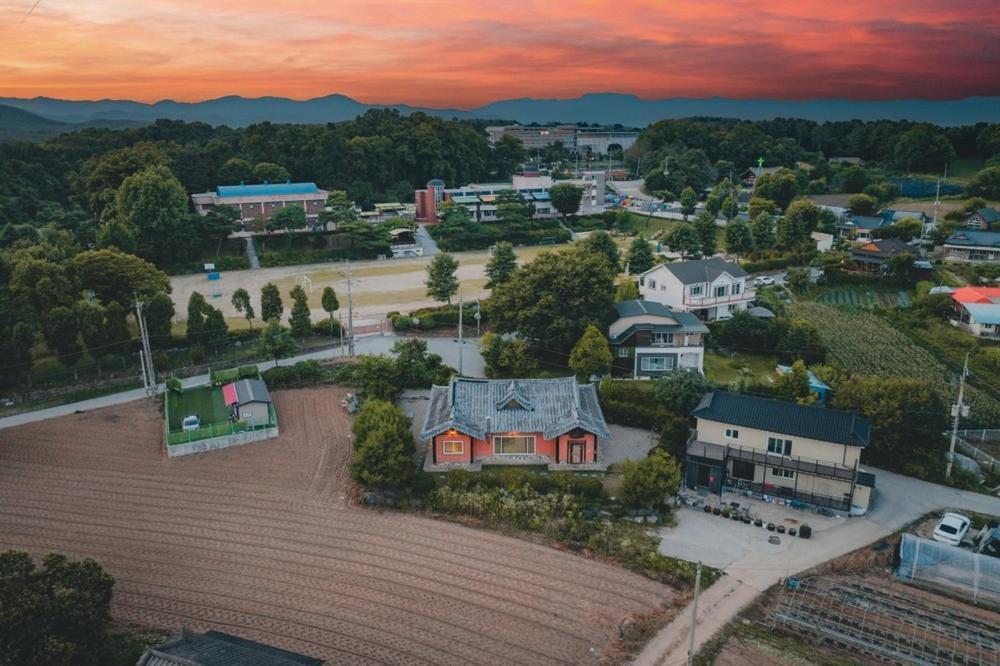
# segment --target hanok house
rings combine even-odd
[[[703,373],[704,340],[710,329],[691,313],[672,310],[659,303],[641,300],[629,300],[616,305],[617,318],[611,325],[608,332],[614,358],[614,367],[617,375],[625,374],[638,379],[647,379],[659,377],[679,369]]]
[[[241,420],[252,426],[266,425],[271,422],[270,415],[272,408],[272,401],[267,388],[263,381],[256,379],[242,379],[222,387],[224,403],[233,409],[233,414],[235,422]]]
[[[875,476],[860,470],[860,451],[869,444],[870,422],[856,413],[724,391],[716,391],[706,395],[693,412],[698,424],[687,445],[685,484],[692,488],[701,487],[721,494],[722,489],[743,490],[847,512],[862,513],[867,510]]]
[[[429,444],[424,468],[429,471],[441,471],[456,467],[479,471],[483,465],[547,465],[550,470],[605,470],[609,464],[602,461],[604,450],[612,438],[602,413],[593,384],[579,385],[574,378],[543,379],[488,380],[453,377],[447,386],[433,386],[421,435]]]

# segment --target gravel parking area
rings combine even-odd
[[[139,401],[0,431],[0,549],[24,549],[37,555],[53,550],[98,560],[117,580],[111,612],[118,619],[164,628],[219,629],[340,664],[596,663],[624,617],[671,603],[675,595],[666,587],[607,564],[493,533],[411,515],[352,508],[344,500],[348,493],[349,419],[339,405],[343,392],[332,388],[274,393],[283,434],[271,441],[168,461],[162,449],[162,414],[156,401]]]

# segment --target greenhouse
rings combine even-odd
[[[899,563],[894,573],[899,580],[924,587],[933,588],[959,596],[975,603],[1000,608],[1000,559],[904,533],[900,544]]]

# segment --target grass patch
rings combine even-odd
[[[227,422],[232,411],[224,404],[221,388],[213,388],[209,386],[202,386],[185,389],[182,393],[171,391],[166,392],[170,415],[168,427],[171,432],[180,431],[183,418],[189,415],[196,415],[200,418],[202,427]]]
[[[751,354],[740,352],[734,353],[731,357],[711,352],[707,352],[704,357],[704,368],[706,377],[717,384],[726,385],[739,380],[743,375],[743,369],[749,370],[749,378],[761,382],[766,382],[768,377],[772,375],[778,362],[778,355],[762,354]]]

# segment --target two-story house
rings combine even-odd
[[[428,444],[424,470],[443,471],[456,467],[479,472],[483,465],[547,465],[550,470],[607,470],[606,448],[611,445],[612,437],[603,415],[594,385],[578,385],[575,378],[494,380],[453,377],[447,386],[433,386],[421,436]]]
[[[866,512],[875,476],[860,470],[860,453],[869,442],[871,428],[868,420],[850,411],[837,410],[724,391],[715,391],[706,395],[692,413],[698,424],[687,445],[686,484],[690,487],[704,487],[720,493],[725,486],[844,511]]]
[[[735,311],[746,310],[755,297],[752,284],[748,282],[748,273],[736,264],[727,262],[717,257],[708,259],[661,264],[641,274],[639,281],[640,296],[644,300],[659,303],[675,311],[690,312],[702,320],[728,319]]]
[[[951,293],[955,310],[955,314],[952,320],[953,324],[979,337],[1000,339],[1000,287],[967,286],[958,289]]]
[[[703,373],[704,343],[709,329],[691,313],[671,310],[662,304],[652,301],[630,300],[615,305],[617,318],[609,327],[608,335],[614,358],[614,366],[618,373],[627,373],[638,379],[652,379],[679,369]]]

